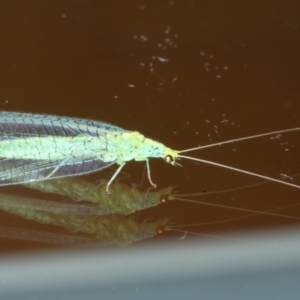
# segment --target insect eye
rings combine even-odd
[[[170,155],[168,155],[165,157],[165,161],[168,163],[173,163],[174,162],[174,158]]]
[[[162,203],[166,203],[168,200],[168,195],[162,195],[160,198],[160,202]]]
[[[157,231],[157,234],[161,234],[165,232],[165,230],[164,226],[159,226],[156,231]]]

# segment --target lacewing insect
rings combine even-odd
[[[25,219],[35,221],[41,224],[50,224],[65,228],[69,231],[76,233],[86,233],[98,241],[100,245],[114,245],[125,246],[134,242],[153,237],[157,234],[159,228],[163,227],[168,223],[168,218],[161,218],[151,222],[147,220],[139,222],[130,216],[125,216],[118,214],[107,214],[103,215],[93,214],[89,209],[87,210],[82,206],[77,205],[70,205],[69,210],[67,206],[63,207],[60,203],[51,203],[46,201],[24,197],[0,193],[0,209],[11,214],[21,217]],[[2,233],[7,234],[0,229],[0,237]],[[74,213],[77,208],[74,206],[78,206],[78,212]],[[23,235],[23,233],[18,235]]]
[[[129,131],[113,125],[98,121],[76,118],[37,114],[1,111],[0,116],[0,185],[6,185],[26,183],[42,180],[85,174],[101,170],[115,164],[119,164],[118,168],[106,185],[106,191],[109,192],[109,186],[129,160],[146,161],[148,179],[152,186],[156,187],[151,178],[149,162],[149,158],[163,158],[166,162],[176,166],[178,159],[188,159],[217,166],[294,187],[300,188],[298,185],[288,182],[237,168],[214,162],[183,155],[182,153],[239,141],[289,132],[298,131],[300,128],[293,128],[245,137],[199,147],[177,151],[167,147],[160,143],[150,139],[136,131]]]
[[[142,210],[159,205],[160,203],[165,202],[166,197],[171,198],[172,187],[166,187],[151,192],[152,188],[144,192],[134,186],[130,186],[116,179],[110,186],[110,194],[108,195],[106,191],[106,186],[108,181],[105,177],[96,182],[98,183],[94,183],[73,177],[67,177],[54,180],[32,182],[24,185],[27,187],[38,190],[44,193],[50,193],[68,197],[70,199],[76,202],[86,201],[98,206],[98,211],[96,210],[95,214],[116,214],[129,215]]]

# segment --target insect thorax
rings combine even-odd
[[[152,140],[147,138],[143,135],[138,132],[125,132],[121,133],[106,133],[107,143],[107,158],[104,158],[104,160],[108,161],[113,159],[113,156],[116,160],[120,164],[127,161],[133,160],[140,161],[144,161],[151,157],[156,158],[164,158],[169,155],[175,158],[179,155],[177,152],[171,149],[166,147],[161,143]]]
[[[171,159],[176,159],[178,156],[178,152],[167,147],[161,143],[147,138],[144,138],[144,142],[141,146],[139,156],[136,157],[135,160],[140,161],[145,160],[150,157],[155,158],[162,158],[166,160],[166,157],[170,156],[173,158]]]

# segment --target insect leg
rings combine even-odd
[[[152,182],[150,170],[149,160],[147,159],[146,158],[146,163],[147,169],[148,179],[151,185],[155,188],[158,186]]]
[[[111,178],[108,182],[106,186],[106,191],[108,195],[109,193],[109,187],[110,185],[120,172],[123,167],[124,167],[125,163],[124,161],[115,172]]]
[[[51,179],[52,176],[57,172],[59,168],[66,164],[66,160],[67,161],[69,160],[67,159],[64,160],[59,163],[59,165],[57,165],[46,177],[45,175],[45,179]]]

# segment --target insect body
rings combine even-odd
[[[151,180],[149,163],[148,158],[163,158],[166,162],[176,165],[176,160],[181,158],[188,159],[210,164],[299,188],[300,186],[284,181],[218,163],[182,155],[182,153],[228,143],[286,132],[299,130],[300,128],[294,128],[241,138],[215,144],[178,151],[166,147],[161,143],[152,140],[135,131],[128,131],[113,125],[97,121],[83,119],[45,115],[0,111],[0,185],[16,184],[89,173],[103,169],[117,163],[119,167],[106,185],[106,191],[109,192],[109,186],[127,162],[131,160],[146,161],[148,178],[153,187],[157,186]]]
[[[151,179],[148,161],[148,157],[177,157],[177,152],[167,148],[161,143],[145,138],[141,133],[124,130],[118,127],[101,122],[83,119],[1,111],[0,116],[0,185],[7,185],[84,174],[100,170],[116,163],[121,165],[107,184],[107,192],[110,184],[121,170],[127,161],[134,160],[147,162],[149,182],[154,186]]]

